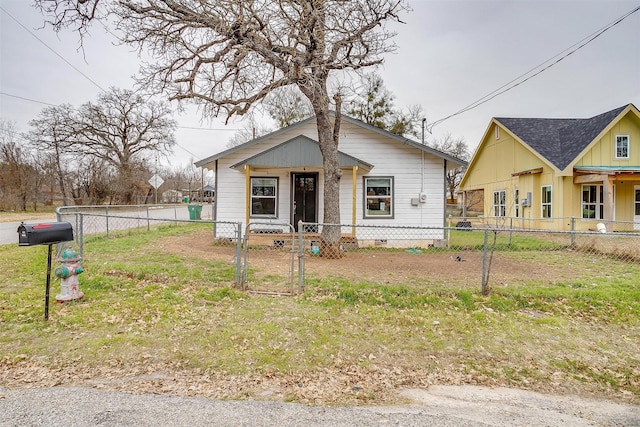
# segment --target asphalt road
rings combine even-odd
[[[259,401],[224,401],[194,397],[181,397],[161,395],[135,395],[118,392],[78,387],[63,387],[11,390],[0,387],[0,426],[189,426],[306,426],[364,426],[440,426],[444,427],[489,426],[500,427],[523,426],[640,426],[640,407],[604,401],[586,399],[573,396],[552,396],[514,389],[467,386],[434,386],[426,390],[406,390],[401,394],[412,402],[408,405],[356,407],[314,407],[291,403]]]
[[[14,243],[18,246],[18,236],[17,229],[21,222],[0,222],[0,244],[9,244]],[[54,215],[52,218],[40,221],[24,221],[28,223],[35,222],[55,222],[56,220]]]
[[[122,211],[114,209],[108,211],[110,216],[109,229],[112,230],[143,226],[147,224],[146,218],[173,220],[189,220],[190,214],[187,205],[180,205],[152,206],[147,209],[144,205],[141,210]],[[105,215],[107,211],[100,209],[94,209],[93,214],[101,216],[85,216],[85,233],[101,233],[107,230]],[[17,229],[21,222],[0,222],[0,244],[7,244],[18,243],[18,238]],[[202,206],[201,217],[204,220],[211,220],[212,216],[212,204],[206,204]],[[56,222],[57,218],[55,214],[51,214],[51,217],[37,220],[28,220],[23,222],[31,224],[43,222]],[[64,221],[75,222],[75,215],[65,215],[62,220]],[[140,220],[126,219],[129,218],[141,218]]]

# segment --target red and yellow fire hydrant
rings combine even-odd
[[[80,263],[81,259],[73,248],[67,248],[62,253],[59,259],[59,261],[63,264],[55,268],[55,275],[61,278],[61,292],[55,298],[57,302],[62,302],[81,299],[84,295],[79,289],[78,275],[84,271]]]

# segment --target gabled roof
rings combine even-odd
[[[420,143],[392,133],[380,128],[365,123],[359,120],[343,114],[341,118],[343,121],[384,136],[394,141],[417,148],[417,149],[443,159],[446,160],[451,168],[455,168],[461,166],[466,166],[467,162]],[[287,127],[278,130],[231,148],[198,161],[193,164],[198,167],[202,167],[218,159],[226,157],[226,156],[273,138],[283,133],[293,131],[315,121],[315,115]]]
[[[498,123],[503,126],[561,171],[571,164],[579,154],[599,136],[611,123],[617,119],[624,110],[630,107],[635,108],[633,104],[629,104],[588,119],[559,119],[537,118],[494,118]]]
[[[239,168],[246,165],[257,167],[323,167],[323,159],[318,142],[315,141],[303,135],[300,135],[242,161],[231,166],[231,168]],[[356,166],[369,170],[373,168],[373,165],[346,154],[338,151],[338,158],[340,167],[347,167]]]

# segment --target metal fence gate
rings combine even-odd
[[[296,267],[296,259],[298,251],[295,227],[287,223],[266,222],[252,222],[246,225],[242,245],[241,285],[243,290],[248,290],[267,293],[294,293],[294,285],[297,272]]]

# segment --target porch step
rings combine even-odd
[[[277,249],[292,248],[298,250],[299,241],[298,236],[284,233],[252,233],[247,236],[247,243],[249,247],[260,247]],[[343,235],[340,239],[340,245],[345,250],[352,250],[359,248],[358,239],[350,235]],[[310,249],[315,246],[320,246],[321,239],[320,234],[309,233],[305,233],[303,244],[306,249]]]

